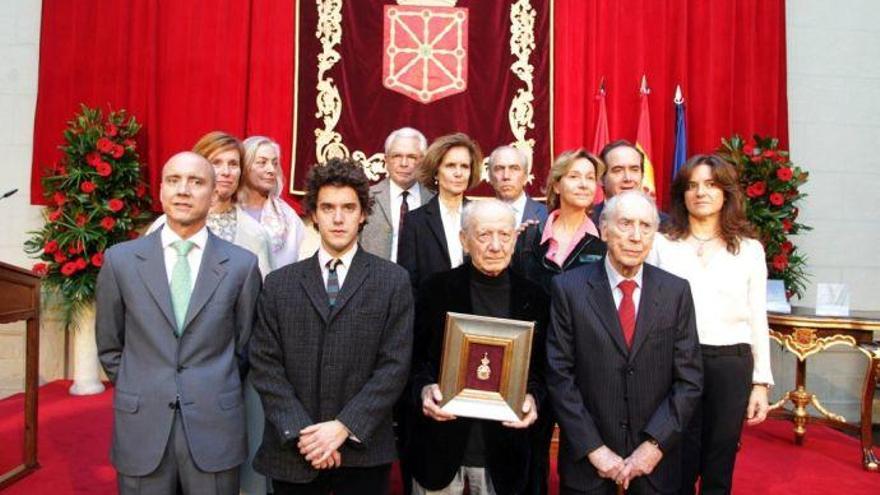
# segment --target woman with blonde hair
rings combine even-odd
[[[284,183],[284,177],[279,162],[281,154],[279,144],[266,136],[251,136],[244,140],[244,155],[242,175],[242,185],[238,193],[238,202],[242,209],[263,226],[269,236],[270,248],[274,263],[274,268],[279,268],[297,261],[301,244],[305,235],[304,224],[294,210],[280,196]]]
[[[773,383],[770,361],[769,332],[766,309],[766,285],[767,271],[763,246],[754,237],[754,229],[745,216],[744,202],[735,166],[716,155],[695,155],[676,174],[672,185],[670,218],[665,235],[656,236],[650,263],[689,281],[693,296],[704,371],[704,393],[682,440],[683,476],[681,494],[694,494],[697,478],[701,479],[700,492],[706,494],[728,494],[732,492],[733,470],[743,422],[755,425],[765,420],[768,410],[768,389]]]
[[[604,165],[599,158],[583,149],[576,149],[561,153],[556,159],[549,172],[546,186],[548,218],[546,222],[528,225],[518,238],[512,268],[544,288],[549,295],[551,277],[570,269],[599,260],[605,253],[605,244],[599,237],[598,229],[590,217],[597,186],[597,180],[604,170]]]
[[[241,140],[222,131],[212,131],[201,137],[194,146],[192,151],[204,157],[213,166],[215,174],[215,187],[210,210],[207,219],[207,226],[212,233],[223,239],[246,249],[256,255],[261,273],[265,277],[274,267],[270,252],[268,235],[259,223],[243,212],[236,202],[236,196],[241,184],[241,165],[244,152]],[[153,232],[165,224],[166,215],[162,214],[149,228],[148,233]]]

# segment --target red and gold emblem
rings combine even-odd
[[[442,0],[398,0],[398,5],[385,5],[384,10],[383,83],[387,89],[400,93],[416,101],[426,104],[467,90],[468,9],[454,7],[456,1]]]

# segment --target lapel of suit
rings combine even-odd
[[[390,179],[387,178],[377,184],[376,185],[376,194],[374,195],[375,201],[382,213],[388,225],[392,225],[392,219],[390,195],[391,190],[390,185]]]
[[[659,302],[658,296],[661,292],[661,288],[659,282],[653,277],[653,273],[647,265],[643,265],[642,284],[633,343],[632,349],[630,353],[630,362],[634,359],[650,333],[653,330],[656,319],[656,313]]]
[[[161,227],[141,241],[142,249],[135,253],[140,262],[136,268],[145,286],[169,324],[169,329],[173,331],[177,326],[172,307],[170,289],[161,241]]]
[[[440,244],[448,267],[451,266],[451,259],[449,255],[449,251],[441,216],[439,200],[439,196],[436,196],[424,206],[429,228]]]
[[[523,210],[522,218],[524,222],[529,219],[538,219],[538,214],[537,216],[535,201],[527,196]]]
[[[597,263],[596,269],[592,270],[587,284],[588,288],[586,296],[595,313],[621,353],[626,357],[629,353],[617,315],[617,309],[615,305],[603,260]]]
[[[329,314],[329,319],[331,322],[363,284],[369,273],[370,262],[369,257],[364,250],[358,247],[356,252],[337,297],[335,304]]]
[[[317,252],[308,260],[308,263],[301,272],[300,283],[315,309],[319,314],[325,324],[329,321],[329,316],[330,310],[328,297],[323,279],[322,272]]]
[[[222,248],[217,237],[209,232],[205,248],[189,304],[183,328],[186,329],[210,299],[223,279],[226,275],[226,269],[223,265],[229,260],[228,254]]]

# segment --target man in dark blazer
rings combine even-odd
[[[461,241],[469,255],[469,262],[455,269],[435,275],[427,282],[416,307],[416,347],[426,351],[415,357],[411,392],[413,433],[408,454],[415,480],[413,493],[438,490],[447,495],[461,494],[467,481],[471,493],[512,495],[523,493],[527,482],[530,451],[529,428],[537,418],[545,398],[544,371],[544,344],[549,314],[549,299],[540,287],[508,270],[516,236],[513,210],[503,202],[493,199],[469,203],[464,209]],[[514,319],[535,322],[524,418],[516,422],[504,423],[456,417],[440,409],[437,404],[442,398],[438,385],[446,315],[448,311]]]
[[[396,262],[399,231],[406,213],[416,209],[428,202],[435,195],[427,188],[421,187],[416,178],[416,171],[427,147],[427,141],[423,134],[416,129],[405,127],[394,131],[387,137],[384,148],[387,177],[370,188],[370,195],[373,200],[373,209],[360,235],[360,246],[369,252],[383,258]]]
[[[390,464],[397,457],[392,429],[392,407],[406,385],[410,363],[413,312],[412,295],[406,271],[394,264],[366,252],[357,245],[358,232],[370,211],[368,181],[359,163],[345,159],[335,159],[314,167],[308,174],[305,207],[321,237],[320,249],[314,256],[268,274],[258,305],[258,317],[251,345],[253,383],[262,400],[266,416],[265,433],[253,467],[272,479],[275,494],[387,494]]]
[[[605,201],[594,206],[590,217],[597,226],[600,222],[600,217],[607,201],[619,193],[630,190],[640,190],[644,174],[644,166],[645,156],[643,152],[628,140],[620,139],[607,144],[600,152],[600,157],[606,168],[600,177],[605,195]],[[669,216],[661,211],[659,215],[661,226],[665,226]]]
[[[530,159],[523,150],[509,145],[498,146],[490,155],[487,164],[490,182],[494,190],[497,198],[511,205],[515,212],[517,225],[527,221],[540,222],[546,222],[548,213],[545,205],[534,200],[525,193],[524,189],[530,174]]]
[[[551,322],[547,340],[548,386],[561,429],[561,444],[558,461],[562,494],[614,494],[618,484],[635,494],[676,493],[681,483],[680,437],[694,410],[702,390],[702,372],[692,298],[687,281],[644,263],[660,220],[652,199],[640,191],[627,191],[610,199],[599,224],[608,249],[605,260],[566,272],[553,280]]]
[[[163,167],[160,198],[167,218],[165,226],[147,237],[119,244],[107,250],[96,286],[96,337],[99,357],[109,379],[115,384],[113,433],[111,460],[117,471],[120,494],[174,494],[179,484],[185,494],[238,494],[238,467],[246,459],[245,426],[241,378],[245,362],[244,350],[249,337],[261,281],[256,256],[211,234],[205,226],[214,184],[213,168],[202,156],[187,152],[174,155]]]

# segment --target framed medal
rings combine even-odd
[[[534,322],[480,316],[447,312],[439,387],[443,396],[440,406],[443,410],[458,416],[500,421],[518,421],[523,417],[522,406],[525,399],[534,329]]]

